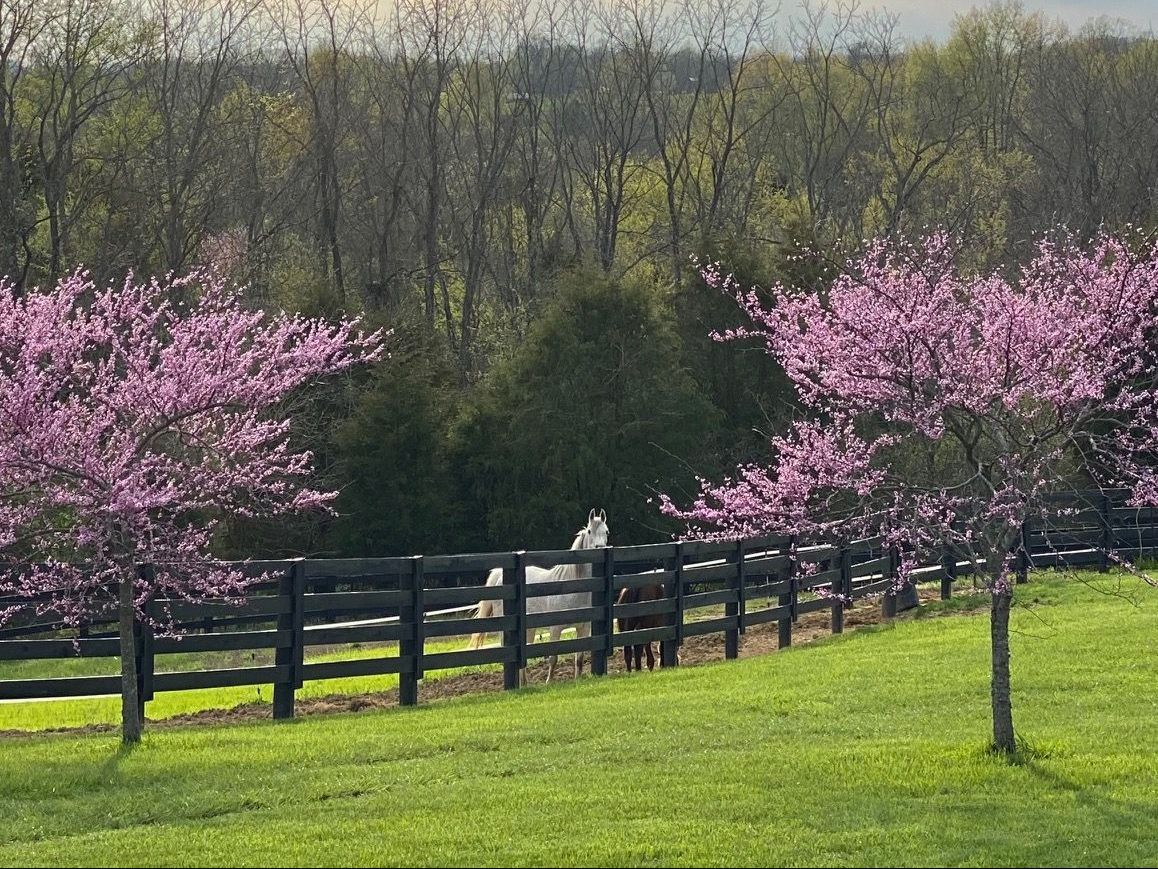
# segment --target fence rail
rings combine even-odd
[[[843,631],[845,610],[860,599],[893,586],[899,558],[878,539],[854,540],[842,546],[767,536],[736,541],[694,541],[602,549],[329,560],[305,559],[245,564],[251,576],[273,574],[273,580],[253,587],[242,605],[154,600],[152,613],[170,612],[178,624],[180,637],[154,636],[147,621],[135,626],[137,665],[142,704],[159,692],[241,685],[273,685],[273,717],[292,717],[295,693],[306,681],[397,673],[401,704],[417,704],[422,674],[433,669],[502,663],[506,689],[518,687],[518,671],[530,659],[583,651],[591,654],[593,673],[603,674],[608,658],[624,646],[659,640],[662,666],[675,665],[678,649],[687,637],[723,633],[726,658],[737,658],[740,636],[750,627],[776,622],[781,647],[791,644],[793,624],[805,613],[830,610],[832,632]],[[1158,511],[1129,509],[1105,494],[1075,496],[1082,510],[1025,527],[1018,568],[1061,566],[1108,567],[1105,547],[1117,548],[1123,558],[1138,558],[1158,550]],[[68,631],[50,611],[0,629],[0,662],[81,657],[114,658],[120,652],[113,615]],[[119,694],[119,675],[0,679],[0,701]],[[271,663],[256,666],[158,672],[167,654],[272,650]],[[973,566],[944,550],[930,553],[913,574],[914,582],[939,582],[941,598],[951,597],[954,581],[971,574]],[[567,611],[527,613],[527,601],[540,594],[590,592],[592,605]],[[379,656],[307,663],[306,649],[384,643]],[[527,585],[526,567],[583,564],[591,571],[588,578]],[[527,632],[578,621],[592,623],[591,637],[527,643]],[[500,644],[446,651],[427,646],[427,641],[483,631],[501,636]],[[655,584],[663,589],[657,600],[619,604],[620,591]],[[481,600],[498,601],[503,614],[481,619],[471,617]],[[654,621],[624,632],[613,629],[619,619],[649,617]],[[486,574],[496,567],[504,572],[501,586],[484,586]],[[0,598],[0,607],[17,601]]]

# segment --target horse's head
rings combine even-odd
[[[609,545],[609,528],[607,524],[605,511],[601,509],[597,515],[593,508],[589,514],[587,523],[580,533],[583,538],[579,548],[602,548]]]

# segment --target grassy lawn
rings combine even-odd
[[[42,730],[50,728],[120,723],[121,705],[119,696],[32,702],[0,703],[0,730]],[[146,706],[146,716],[155,720],[207,709],[228,709],[244,703],[272,703],[272,685],[263,685],[200,689],[159,693]],[[119,659],[77,658],[1,663],[0,678],[26,678],[111,674],[119,673]],[[157,672],[207,668],[255,666],[272,662],[273,651],[261,650],[254,653],[249,652],[180,654],[157,656]],[[390,690],[397,687],[398,677],[394,674],[357,676],[306,682],[296,693],[297,698],[306,699],[334,694],[357,694]],[[399,653],[395,643],[360,647],[350,646],[338,651],[307,650],[307,663],[378,657],[394,657]],[[427,642],[426,647],[429,652],[449,652],[465,648],[467,637]],[[431,670],[424,675],[426,679],[437,679],[449,672],[457,673],[499,668],[499,665],[482,665],[450,671]]]
[[[120,723],[121,712],[120,697],[107,697],[0,703],[0,730],[32,730]],[[227,709],[250,703],[272,704],[273,686],[261,685],[200,689],[158,693],[146,706],[146,717],[156,720],[209,709]],[[77,658],[0,661],[0,679],[25,679],[120,674],[120,658]],[[156,672],[260,666],[273,663],[274,651],[265,649],[252,651],[181,653],[156,656]],[[398,685],[398,675],[388,674],[308,681],[295,694],[300,701],[332,695],[353,695],[394,690]],[[363,645],[351,644],[336,650],[307,646],[305,659],[309,663],[397,656],[397,643],[379,643]],[[424,648],[429,654],[465,650],[469,636],[427,640]],[[448,670],[426,670],[423,679],[433,681],[450,674],[501,670],[501,665],[479,665]],[[689,610],[688,621],[724,615],[722,605]],[[753,599],[748,609],[777,605],[775,600]],[[501,634],[491,632],[486,639],[489,644],[500,642]],[[561,666],[571,668],[570,655],[562,657]],[[569,627],[564,638],[576,636]],[[544,628],[540,638],[545,640],[548,634]]]
[[[1020,765],[1009,765],[983,752],[988,733],[988,620],[984,614],[910,620],[826,639],[760,658],[454,699],[420,707],[235,726],[196,726],[154,731],[132,752],[120,753],[114,736],[37,735],[0,741],[0,865],[786,865],[1152,865],[1158,853],[1158,747],[1149,734],[1158,717],[1158,661],[1150,651],[1158,622],[1158,597],[1127,580],[1101,583],[1135,595],[1134,602],[1040,575],[1017,594],[1038,606],[1014,612],[1014,720],[1038,754]]]

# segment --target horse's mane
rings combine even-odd
[[[550,573],[552,579],[577,579],[578,569],[580,565],[574,564],[563,564],[553,567]],[[583,548],[580,544],[584,541],[587,530],[584,526],[578,530],[571,546],[569,550],[574,551]]]

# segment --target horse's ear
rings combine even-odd
[[[589,526],[595,518],[595,511],[593,507],[589,512],[588,521]]]
[[[601,521],[606,522],[606,515],[605,510],[601,508],[600,513],[600,517]]]

